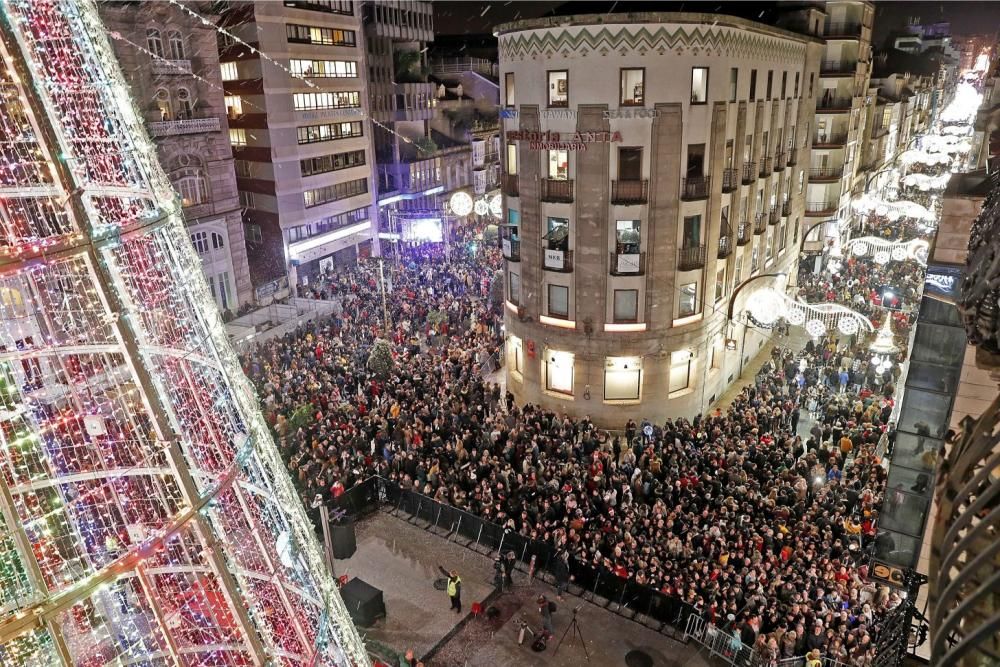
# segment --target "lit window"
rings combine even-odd
[[[707,102],[709,68],[705,67],[693,67],[691,79],[691,95],[690,100],[692,104],[703,104]]]
[[[230,142],[233,147],[245,147],[247,144],[246,130],[242,128],[230,128],[229,133]]]
[[[191,234],[191,240],[195,248],[199,255],[203,255],[208,253],[209,249],[207,232],[202,231]]]
[[[508,362],[510,370],[517,375],[523,375],[523,344],[521,339],[517,336],[511,335],[508,340]]]
[[[738,68],[731,68],[730,83],[730,102],[734,102],[737,101],[738,91],[738,75],[739,71]]]
[[[725,296],[726,286],[726,270],[724,266],[717,271],[717,276],[715,288],[715,299],[717,302]]]
[[[207,182],[203,176],[196,174],[186,174],[175,181],[175,187],[180,195],[182,200],[182,205],[186,207],[200,204],[206,201],[208,197]]]
[[[223,62],[225,63],[220,63],[221,75],[223,81],[231,81],[239,79],[236,62]]]
[[[641,395],[641,384],[642,362],[641,357],[607,357],[605,365],[604,388],[604,400],[608,401],[625,400],[639,400]]]
[[[515,175],[518,173],[517,168],[517,148],[515,143],[507,143],[506,156],[507,174],[511,175]]]
[[[564,150],[548,150],[548,178],[558,180],[568,180],[568,151]]]
[[[178,89],[177,93],[178,101],[178,117],[184,119],[190,119],[193,114],[193,105],[190,93],[187,89],[182,87]]]
[[[507,72],[509,73],[505,73],[504,84],[505,99],[504,103],[506,107],[514,107],[516,103],[515,90],[515,77],[514,73]]]
[[[644,103],[644,68],[624,68],[620,70],[620,104],[623,106],[642,106]]]
[[[675,392],[689,388],[693,361],[693,356],[689,350],[679,350],[671,353],[671,362],[668,392]]]
[[[637,254],[640,252],[641,240],[641,220],[616,220],[616,254]]]
[[[515,305],[520,305],[520,297],[521,287],[519,274],[510,271],[509,276],[509,293],[508,300]]]
[[[621,290],[616,289],[614,292],[613,317],[615,323],[622,323],[637,322],[638,318],[638,290],[631,289]]]
[[[548,71],[548,106],[553,107],[568,107],[568,71],[563,70],[557,71]]]
[[[168,40],[170,52],[170,58],[174,60],[182,60],[186,58],[183,39],[181,35],[178,31],[170,31],[168,34]]]
[[[171,119],[172,113],[169,90],[162,88],[156,90],[155,98],[157,107],[161,121],[166,121]]]
[[[158,58],[164,58],[164,53],[163,42],[159,30],[155,29],[147,29],[146,33],[147,37],[147,47],[150,52]]]
[[[548,302],[548,315],[554,317],[566,319],[569,315],[569,307],[568,303],[569,291],[568,287],[559,285],[551,284],[547,286]]]
[[[240,96],[232,95],[227,95],[224,97],[224,101],[226,108],[228,117],[233,119],[237,118],[243,114],[242,99]]]
[[[546,350],[544,361],[546,381],[546,389],[550,391],[572,395],[573,391],[574,369],[574,357],[572,353],[550,350]]]
[[[697,283],[690,283],[680,286],[679,310],[678,316],[682,318],[692,316],[697,312]]]

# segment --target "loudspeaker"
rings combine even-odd
[[[386,613],[382,591],[358,578],[354,578],[341,588],[340,593],[352,620],[360,626],[372,626],[377,619],[385,617]]]
[[[331,533],[333,556],[336,559],[344,559],[349,558],[356,552],[356,541],[355,528],[353,523],[349,523],[344,525],[335,525],[331,526]]]

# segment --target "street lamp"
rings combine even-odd
[[[886,166],[866,177],[864,191],[865,195],[869,192],[870,186],[875,177],[879,175],[895,168],[895,160],[903,153],[915,142],[923,139],[923,134],[912,137],[899,148],[886,162]]]
[[[754,276],[742,282],[735,288],[730,296],[727,312],[727,323],[732,324],[733,320],[736,298],[738,295],[746,286],[755,281],[766,278],[778,278],[780,279],[788,277],[785,272],[777,272]],[[748,325],[744,324],[742,339],[740,350],[740,358],[738,378],[742,378],[742,373],[744,362],[746,331]],[[726,350],[735,351],[736,347],[736,340],[728,337],[725,341]]]

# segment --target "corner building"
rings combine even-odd
[[[729,16],[686,13],[637,13],[530,20],[498,26],[504,133],[504,224],[500,234],[505,260],[507,385],[518,401],[576,415],[589,415],[598,425],[619,426],[629,417],[659,420],[703,412],[739,377],[745,363],[765,344],[769,330],[745,326],[744,305],[755,289],[774,286],[776,278],[763,278],[739,290],[732,324],[727,319],[730,295],[749,278],[796,271],[819,65],[823,48],[819,39]]]

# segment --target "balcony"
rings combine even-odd
[[[820,76],[832,76],[851,75],[855,73],[857,69],[857,62],[837,60],[823,60],[820,66]]]
[[[805,211],[807,217],[817,217],[835,214],[838,208],[838,202],[834,199],[833,201],[807,202]]]
[[[628,205],[639,204],[645,204],[648,199],[648,179],[640,180],[612,180],[612,186],[611,203]]]
[[[192,73],[190,60],[186,59],[177,59],[173,60],[165,59],[154,59],[151,64],[152,75],[171,75],[190,76]]]
[[[732,231],[728,223],[723,222],[718,243],[717,257],[722,260],[732,254],[734,248]]]
[[[504,174],[502,178],[502,185],[503,193],[508,196],[519,196],[518,183],[518,174]]]
[[[682,182],[681,199],[687,201],[704,199],[708,198],[710,191],[710,178],[703,176],[685,177]]]
[[[775,156],[774,167],[774,171],[777,172],[783,171],[786,165],[786,155],[784,152],[780,152]]]
[[[872,139],[877,138],[888,134],[889,130],[889,127],[880,123],[874,126],[872,130]]]
[[[860,163],[859,170],[863,172],[869,172],[875,170],[878,164],[878,159],[873,157],[866,160]]]
[[[772,170],[772,157],[765,157],[761,159],[760,163],[759,178],[765,178],[771,174]]]
[[[769,216],[768,215],[770,225],[775,226],[779,223],[781,215],[781,206],[776,205],[770,209]]]
[[[797,164],[798,152],[798,148],[791,148],[788,153],[788,157],[787,166],[793,166]]]
[[[753,234],[760,235],[765,233],[768,223],[768,214],[764,211],[759,213],[755,214],[753,226]]]
[[[809,182],[832,182],[841,178],[845,167],[841,166],[831,167],[809,168]]]
[[[726,193],[733,192],[738,187],[738,173],[736,169],[730,168],[725,168],[723,172],[722,192]]]
[[[829,22],[825,24],[824,37],[828,39],[833,38],[856,38],[860,36],[861,30],[861,24],[854,22]]]
[[[790,214],[791,206],[790,201],[785,200],[781,207],[781,215],[787,218]]]
[[[747,185],[754,183],[757,179],[757,174],[755,161],[745,162],[742,168],[742,184]]]
[[[520,249],[520,240],[506,239],[502,238],[500,243],[503,255],[506,260],[514,262],[521,262]]]
[[[703,268],[705,264],[706,254],[706,247],[702,244],[697,246],[683,247],[679,250],[678,259],[678,269],[682,271],[695,270]]]
[[[548,271],[564,273],[569,273],[573,271],[573,250],[568,250],[564,251],[560,250],[546,249],[544,252],[544,261],[543,266],[544,270]]]
[[[742,222],[737,225],[737,236],[736,240],[738,246],[744,246],[750,243],[752,236],[752,226],[747,220]]]
[[[215,116],[210,117],[158,121],[148,123],[148,129],[153,137],[171,136],[215,132],[221,131],[220,119]]]
[[[846,145],[849,133],[845,130],[832,133],[828,132],[818,132],[814,134],[813,143],[813,148],[840,147]]]
[[[826,112],[848,112],[852,109],[853,97],[845,95],[824,95],[817,101],[817,111]]]
[[[620,253],[610,252],[609,259],[610,274],[614,276],[644,275],[646,253]]]
[[[566,203],[573,203],[574,181],[565,179],[553,179],[547,178],[541,180],[541,194],[540,198],[543,202]]]

